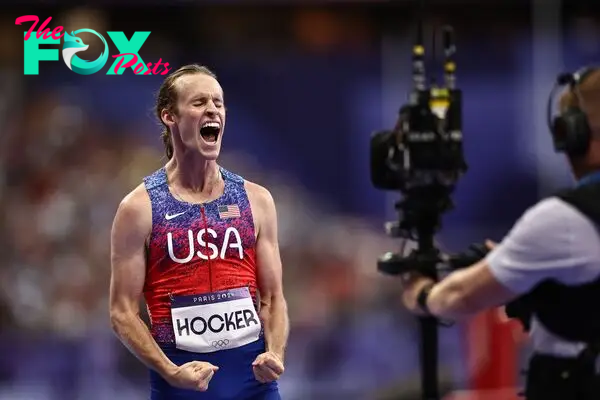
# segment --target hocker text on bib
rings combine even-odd
[[[258,340],[262,326],[248,288],[243,287],[234,289],[196,295],[174,297],[171,301],[171,309],[173,328],[175,336],[176,347],[182,350],[199,353],[207,353],[240,347]]]

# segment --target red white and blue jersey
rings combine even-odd
[[[225,184],[223,195],[214,201],[201,204],[193,204],[176,199],[169,189],[165,168],[162,168],[143,180],[150,198],[152,210],[152,229],[148,243],[147,266],[144,294],[150,316],[152,336],[169,358],[178,364],[196,360],[210,362],[220,368],[215,374],[207,392],[187,392],[172,388],[153,371],[151,375],[153,398],[174,398],[205,399],[250,398],[261,393],[277,393],[277,383],[263,385],[253,378],[251,364],[256,356],[266,350],[258,313],[257,290],[256,242],[253,217],[243,178],[220,167]]]
[[[169,190],[165,169],[162,168],[143,180],[152,204],[152,230],[148,244],[147,267],[144,294],[150,317],[152,335],[159,344],[174,344],[174,332],[171,315],[171,302],[174,297],[208,293],[248,286],[252,298],[256,301],[257,280],[255,247],[256,241],[252,212],[242,177],[220,168],[225,182],[224,195],[213,201],[202,204],[191,204],[176,199]]]

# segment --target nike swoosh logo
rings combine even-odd
[[[170,220],[186,213],[185,211],[180,213],[170,215],[169,213],[165,214],[165,218],[166,220]]]

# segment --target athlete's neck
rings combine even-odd
[[[170,183],[191,191],[196,193],[211,192],[214,186],[219,182],[220,176],[220,170],[216,160],[204,160],[200,157],[173,157],[165,166]]]

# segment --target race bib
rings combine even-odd
[[[177,349],[200,353],[207,353],[227,349],[237,348],[258,340],[261,330],[261,323],[255,308],[248,287],[233,289],[199,295],[181,296],[172,298],[171,302],[172,320]]]

